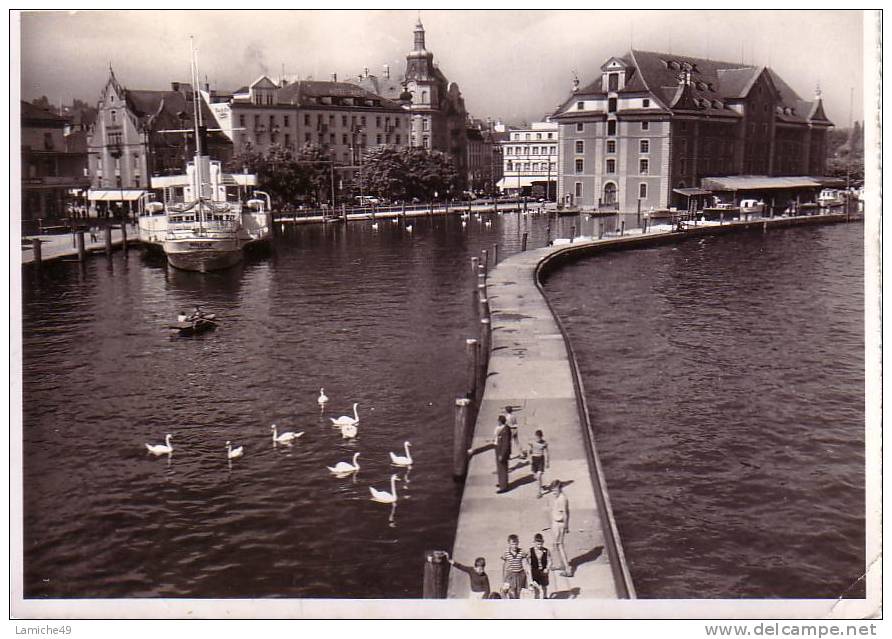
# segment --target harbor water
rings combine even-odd
[[[594,220],[505,215],[463,220],[452,217],[285,227],[269,251],[223,273],[183,273],[140,251],[23,271],[23,403],[24,593],[26,597],[420,597],[424,551],[451,548],[461,493],[451,477],[453,403],[465,390],[464,338],[477,336],[470,259],[497,242],[501,258],[520,249],[523,231],[531,248],[576,230],[594,232]],[[861,224],[723,237],[598,257],[566,267],[552,276],[547,287],[574,339],[616,515],[640,597],[838,596],[863,568],[863,366]],[[197,302],[218,315],[220,328],[197,338],[171,338],[166,326]],[[329,419],[350,413],[358,402],[359,436],[345,441]],[[396,508],[370,501],[369,487],[387,490],[395,472],[400,500]],[[358,474],[338,479],[325,468],[360,452]],[[305,434],[292,446],[273,445],[270,424]],[[412,470],[391,467],[388,452],[402,453],[403,441],[412,442]],[[152,457],[143,444],[160,442],[171,432],[174,455]],[[225,441],[246,447],[244,457],[227,464]],[[321,386],[330,400],[323,414],[315,401]]]
[[[864,596],[865,532],[863,224],[845,224],[745,233],[685,241],[676,245],[607,254],[572,264],[553,273],[546,290],[569,333],[576,352],[613,508],[639,598],[828,598]]]

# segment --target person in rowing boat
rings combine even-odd
[[[179,323],[183,323],[188,321],[189,319],[185,311],[180,311],[177,317],[177,322]]]
[[[201,311],[200,306],[196,306],[194,311],[190,317],[189,320],[193,322],[193,323],[204,318],[204,313]]]

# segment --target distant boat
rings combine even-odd
[[[171,331],[176,334],[186,337],[201,334],[213,330],[218,326],[215,321],[215,314],[208,314],[195,320],[178,322],[170,326]]]

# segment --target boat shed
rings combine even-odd
[[[821,178],[802,176],[772,177],[766,176],[743,175],[737,176],[702,178],[701,189],[710,192],[716,199],[713,204],[721,202],[739,205],[741,200],[748,199],[760,200],[774,207],[783,207],[802,202],[814,202],[823,185]]]

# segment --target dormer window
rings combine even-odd
[[[612,73],[608,75],[608,91],[618,91],[619,87],[619,73]]]
[[[582,101],[578,101],[576,104],[577,111],[578,110],[583,110],[584,108],[584,102]]]
[[[650,106],[650,100],[646,98],[645,97],[642,101],[642,107],[645,108],[649,108]]]

